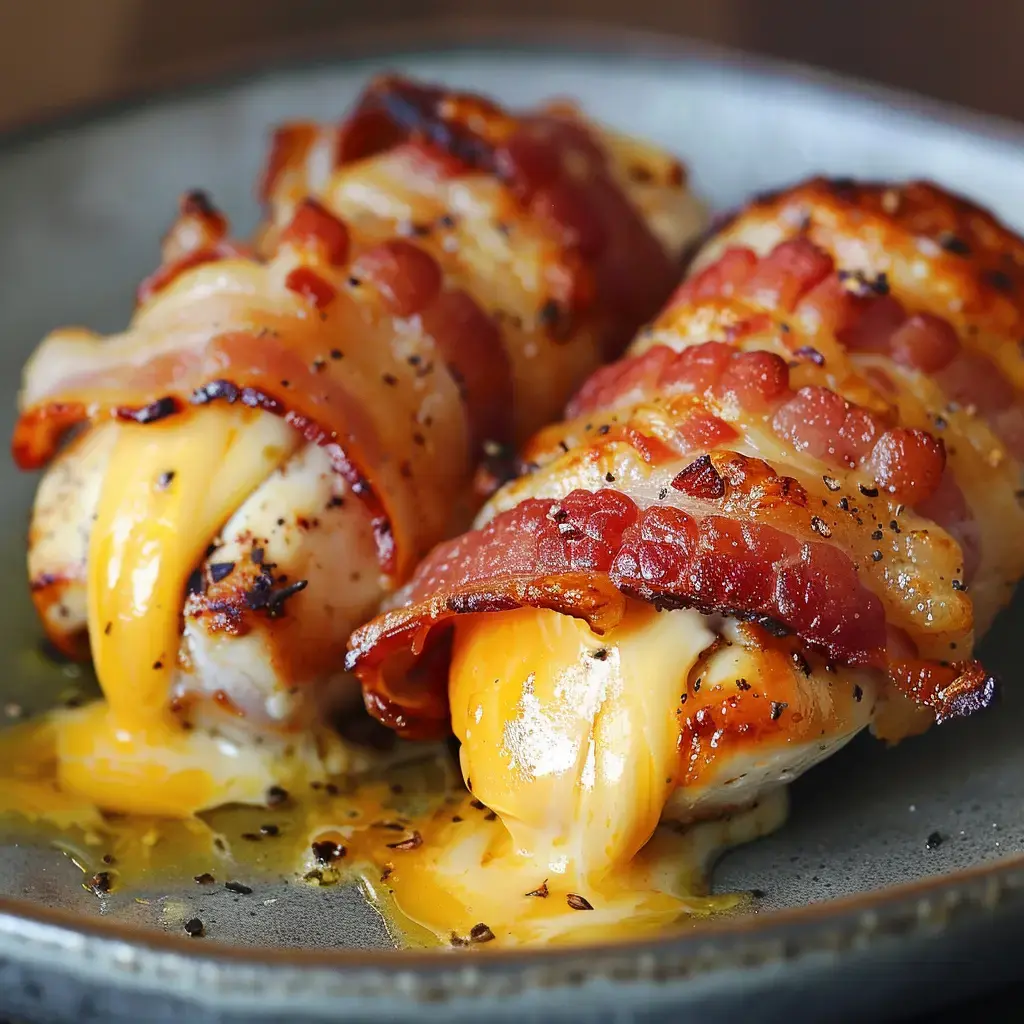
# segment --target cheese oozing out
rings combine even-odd
[[[449,680],[453,729],[461,741],[462,773],[473,795],[462,806],[446,807],[422,826],[422,844],[393,858],[386,876],[387,890],[401,917],[436,937],[457,942],[482,921],[502,945],[588,940],[656,931],[682,919],[736,906],[742,896],[706,896],[706,870],[722,848],[752,839],[779,826],[785,815],[785,792],[781,788],[752,801],[752,806],[685,829],[658,826],[683,769],[680,706],[691,671],[717,639],[710,618],[689,610],[658,612],[643,602],[629,601],[623,621],[601,637],[582,621],[548,610],[530,609],[465,617],[457,622]]]
[[[461,741],[462,770],[476,796],[502,818],[519,853],[560,873],[570,870],[585,878],[599,877],[633,857],[653,833],[676,780],[679,763],[679,703],[691,667],[716,638],[703,615],[686,610],[660,614],[638,601],[611,633],[599,637],[582,621],[553,611],[525,609],[499,616],[482,616],[458,625],[450,681],[454,731]]]
[[[106,701],[58,717],[57,766],[60,788],[89,798],[101,807],[122,812],[185,816],[216,803],[260,799],[270,779],[267,761],[218,736],[184,730],[169,710],[170,686],[178,663],[184,594],[189,575],[201,561],[210,542],[240,502],[296,449],[301,439],[278,417],[241,408],[212,405],[152,424],[120,423],[90,539],[87,578],[89,639],[94,664]]]

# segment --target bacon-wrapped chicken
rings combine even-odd
[[[618,363],[598,370],[569,404],[565,421],[543,430],[524,448],[522,474],[493,495],[471,532],[437,546],[385,613],[354,634],[348,664],[361,678],[371,713],[412,737],[456,732],[467,787],[509,828],[514,858],[573,894],[602,893],[648,841],[661,818],[690,823],[751,807],[866,728],[891,741],[988,706],[996,685],[972,656],[976,627],[987,625],[1021,573],[1018,435],[1023,244],[986,213],[930,185],[874,186],[813,182],[745,208],[708,242],[663,314]]]
[[[516,117],[483,100],[389,79],[375,82],[353,115],[336,129],[293,126],[279,131],[264,183],[271,219],[255,250],[229,239],[227,222],[201,193],[188,194],[164,246],[162,266],[139,287],[137,308],[125,333],[103,338],[81,329],[60,329],[43,342],[26,369],[13,448],[19,466],[49,468],[40,486],[30,534],[29,565],[34,599],[52,641],[71,654],[91,653],[107,702],[73,717],[61,734],[62,781],[114,809],[185,813],[226,800],[259,799],[271,774],[239,768],[238,741],[256,731],[276,738],[282,750],[304,749],[304,734],[346,687],[340,668],[348,635],[438,540],[465,526],[489,484],[481,463],[499,464],[510,443],[539,426],[590,370],[621,348],[671,291],[680,249],[701,221],[676,160],[598,129],[564,106]]]

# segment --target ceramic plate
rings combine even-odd
[[[1024,773],[1024,683],[1014,658],[1019,617],[1011,609],[994,629],[982,652],[1005,682],[1003,706],[890,750],[864,737],[793,786],[791,820],[778,834],[727,855],[714,875],[718,889],[763,889],[757,912],[654,943],[468,957],[395,951],[382,922],[354,890],[269,885],[256,901],[221,893],[153,891],[147,904],[115,895],[101,900],[82,889],[79,870],[57,850],[13,845],[0,848],[0,1011],[68,1021],[225,1021],[575,1017],[725,1020],[796,1020],[827,1008],[830,1019],[871,1018],[959,995],[1012,973],[1024,920]],[[555,94],[574,95],[599,118],[676,150],[692,167],[694,187],[718,209],[812,173],[863,176],[930,176],[989,205],[1018,229],[1024,229],[1024,131],[795,69],[772,67],[668,44],[642,52],[513,48],[482,43],[472,47],[293,67],[146,103],[8,140],[0,149],[0,418],[9,432],[21,363],[49,327],[73,321],[112,331],[127,320],[134,286],[156,261],[157,244],[182,189],[202,184],[244,231],[258,219],[252,188],[271,124],[290,118],[334,118],[344,111],[371,72],[387,67],[492,94],[514,105]],[[25,581],[23,540],[34,481],[0,461],[0,560],[7,582],[0,621],[0,702],[37,710],[80,680],[42,661]],[[190,942],[161,909],[168,895],[202,916],[211,935]]]

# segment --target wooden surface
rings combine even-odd
[[[906,88],[989,112],[1024,120],[1024,62],[1019,53],[1024,36],[1024,2],[1017,0],[749,0],[374,0],[371,4],[343,0],[0,0],[0,126],[30,122],[80,105],[272,60],[276,54],[321,53],[361,38],[361,33],[405,26],[405,41],[417,38],[415,25],[428,26],[434,36],[452,34],[468,19],[559,20],[664,31],[816,65]]]

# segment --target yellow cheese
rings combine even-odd
[[[632,858],[653,833],[678,774],[679,704],[691,666],[714,639],[703,615],[687,610],[657,613],[647,604],[631,602],[622,624],[601,638],[582,621],[552,611],[528,609],[470,618],[457,626],[450,682],[453,729],[462,742],[463,770],[474,794],[502,817],[517,850],[558,873],[571,869],[587,876],[600,875]]]
[[[60,719],[57,743],[61,788],[92,797],[102,807],[125,812],[188,814],[224,797],[237,796],[239,774],[251,776],[253,765],[240,766],[237,748],[183,732],[167,708],[177,661],[186,581],[217,532],[245,497],[300,444],[299,436],[281,418],[237,407],[212,405],[153,424],[121,424],[90,537],[87,584],[89,632],[93,662],[107,703]],[[246,789],[263,781],[260,770]]]

